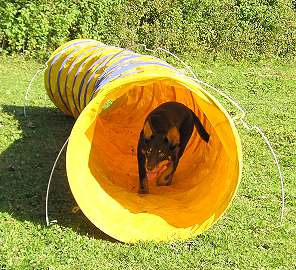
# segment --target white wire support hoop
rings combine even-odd
[[[48,203],[50,187],[52,180],[53,174],[60,156],[61,155],[69,140],[69,137],[68,137],[61,148],[56,158],[52,167],[52,169],[49,178],[47,188],[45,204],[45,213],[46,225],[49,226],[55,223],[57,223],[57,220],[55,220],[49,221],[48,210]]]
[[[282,224],[284,220],[285,206],[285,187],[283,174],[280,165],[279,161],[275,152],[270,142],[267,137],[263,131],[259,126],[255,125],[251,125],[247,123],[244,119],[246,116],[246,110],[240,105],[238,101],[237,101],[229,95],[226,94],[221,90],[199,79],[198,78],[189,65],[187,65],[184,61],[174,54],[167,50],[159,47],[154,50],[150,49],[149,50],[145,44],[138,44],[143,46],[145,50],[155,53],[159,50],[159,51],[163,51],[177,59],[192,76],[191,78],[198,83],[209,88],[213,90],[226,99],[235,107],[240,111],[240,114],[235,115],[232,119],[234,122],[238,120],[243,126],[243,127],[249,131],[255,130],[259,133],[266,144],[271,153],[276,165],[278,172],[280,180],[281,188],[281,208],[280,223]]]
[[[26,109],[28,105],[29,97],[29,93],[31,89],[33,83],[36,78],[48,68],[48,61],[47,61],[44,68],[38,70],[34,75],[30,81],[28,86],[25,92],[24,98],[23,109],[23,113],[25,118],[27,118],[27,113]]]

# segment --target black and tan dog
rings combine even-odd
[[[168,102],[162,104],[150,113],[145,120],[144,127],[140,134],[137,151],[138,163],[140,186],[139,193],[148,193],[148,180],[157,180],[157,185],[163,186],[164,185],[171,185],[173,175],[178,165],[180,159],[192,134],[194,125],[202,139],[207,142],[209,141],[209,135],[198,118],[193,111],[181,103],[173,102]]]

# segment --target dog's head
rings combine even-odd
[[[172,127],[166,134],[159,134],[154,132],[149,121],[146,121],[144,125],[143,131],[144,141],[143,147],[141,150],[146,158],[146,163],[145,165],[148,178],[157,178],[171,166],[176,158],[178,153],[180,141],[180,135],[178,130],[176,127]]]

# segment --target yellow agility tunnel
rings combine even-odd
[[[66,160],[67,174],[71,190],[78,205],[89,220],[100,229],[112,237],[124,242],[131,242],[152,240],[161,241],[184,239],[200,234],[212,226],[226,211],[235,195],[240,180],[242,168],[242,156],[239,136],[231,117],[218,101],[191,78],[181,73],[175,68],[164,61],[152,56],[138,54],[128,50],[106,45],[97,41],[88,39],[80,39],[68,42],[54,51],[49,60],[44,79],[48,95],[57,107],[66,114],[77,118],[69,139]],[[149,183],[150,193],[143,195],[138,194],[137,143],[145,118],[154,108],[167,101],[176,101],[184,104],[195,112],[210,135],[209,143],[205,143],[194,131],[174,176],[172,186],[157,186],[153,183]]]

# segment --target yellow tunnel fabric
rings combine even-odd
[[[242,168],[242,157],[240,139],[233,122],[227,112],[218,101],[193,80],[162,60],[152,56],[138,54],[128,50],[105,45],[95,40],[80,39],[71,41],[58,48],[50,57],[44,79],[46,89],[50,98],[62,112],[77,118],[69,139],[66,164],[68,178],[71,190],[80,208],[92,223],[109,235],[123,242],[132,242],[143,240],[167,241],[177,239],[185,239],[204,232],[220,218],[229,206],[236,192],[240,180]],[[137,141],[145,118],[154,108],[167,101],[175,101],[183,103],[196,113],[210,135],[209,143],[204,143],[195,130],[190,140],[174,176],[172,185],[159,187],[149,182],[150,194],[138,195]]]

